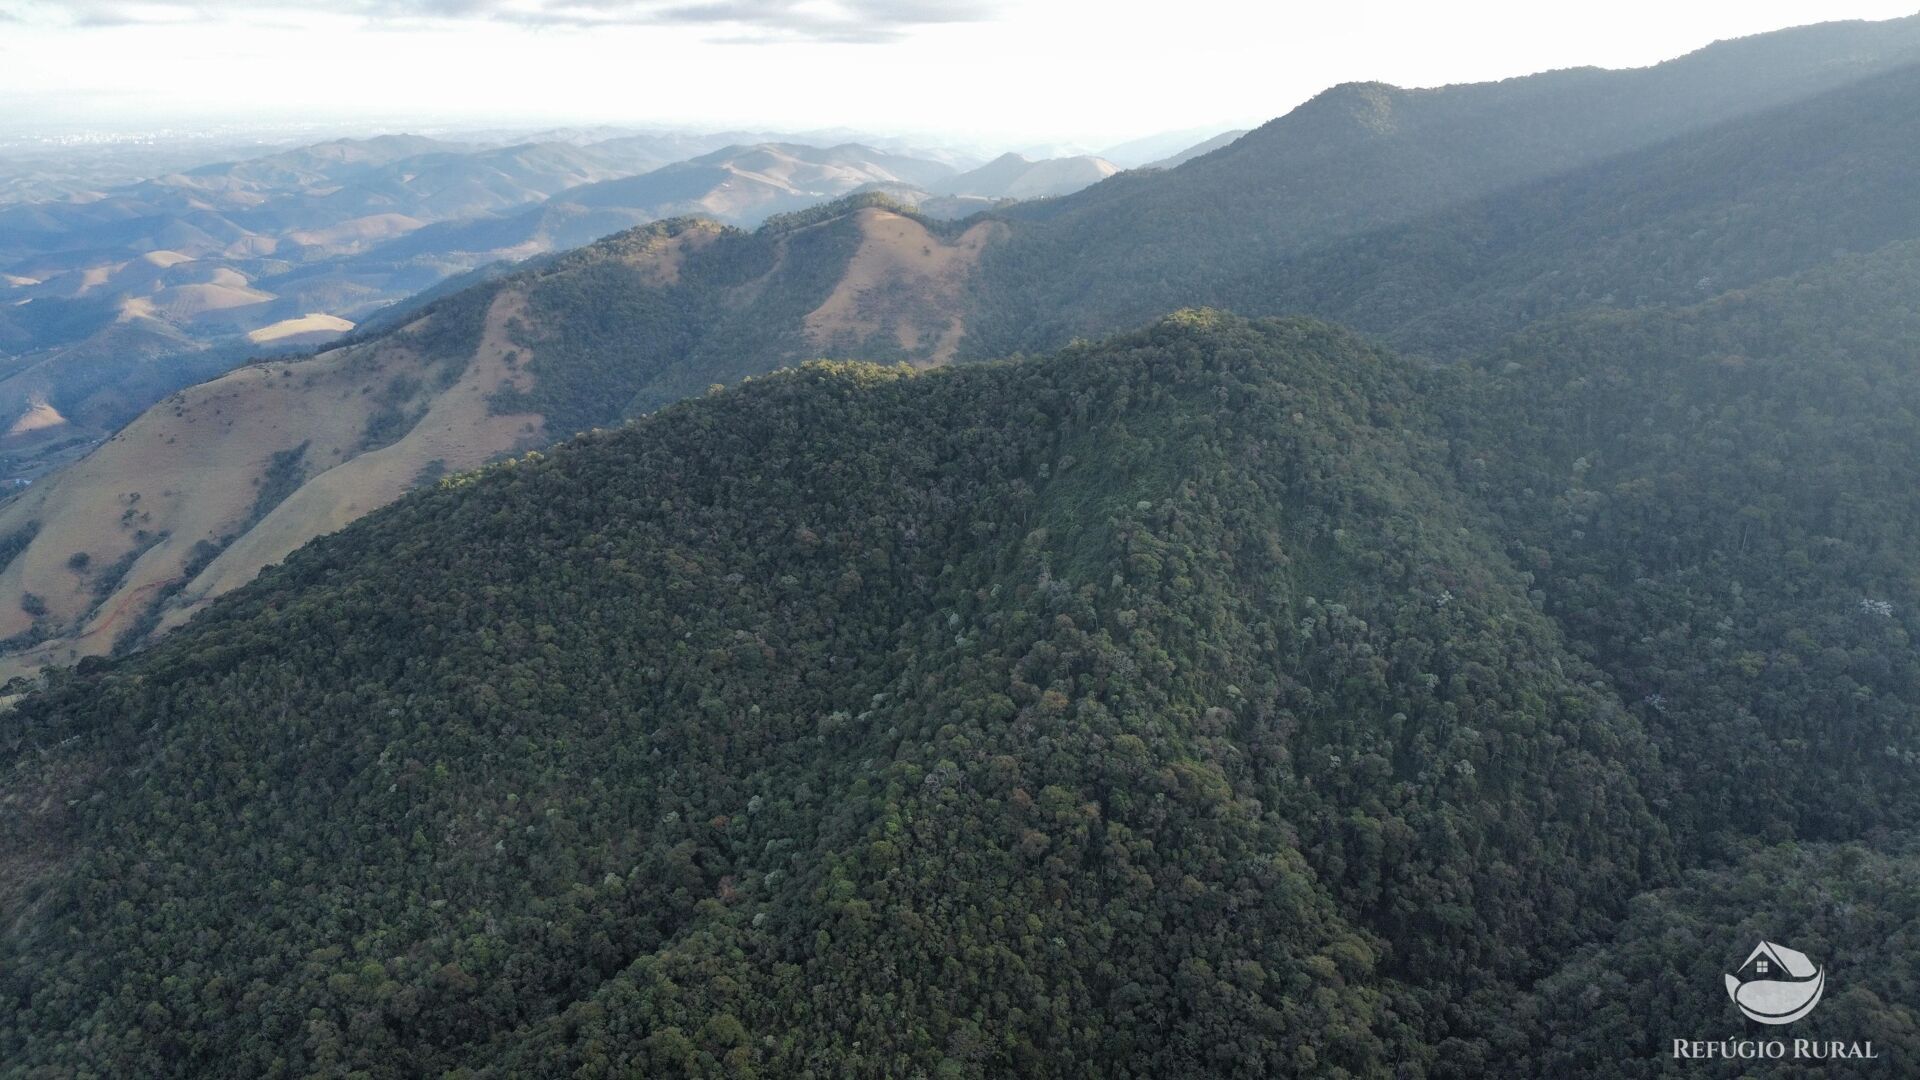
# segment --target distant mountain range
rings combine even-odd
[[[1167,157],[1146,163],[1143,167],[1164,169],[1176,167],[1194,158],[1207,154],[1231,144],[1247,133],[1244,129],[1226,131],[1189,146]]]
[[[1519,1076],[1668,1076],[1674,1038],[1739,1031],[1723,982],[1757,941],[1784,939],[1834,974],[1810,1033],[1875,1041],[1877,1060],[1822,1062],[1822,1076],[1913,1075],[1920,1066],[1909,996],[1920,973],[1920,651],[1920,17],[1766,34],[1631,72],[1574,71],[1428,91],[1349,83],[1189,161],[945,221],[890,196],[988,185],[877,155],[750,146],[671,170],[649,199],[726,198],[744,215],[838,183],[853,192],[745,227],[680,216],[436,288],[311,355],[254,362],[170,395],[69,466],[0,505],[0,617],[12,705],[0,724],[0,1059],[30,1075]],[[1720,1073],[1800,1078],[1810,1063],[1753,1059]],[[163,258],[124,271],[191,288]]]
[[[860,190],[882,190],[935,214],[961,216],[1009,199],[1059,194],[1097,180],[1113,170],[1087,161],[1029,162],[1006,159],[979,173],[961,173],[939,152],[925,158],[851,143],[821,147],[785,142],[739,141],[743,135],[629,134],[591,140],[593,133],[556,132],[550,141],[488,146],[401,135],[322,143],[237,162],[201,166],[113,189],[94,198],[0,206],[0,459],[14,478],[29,478],[72,456],[167,392],[224,371],[245,358],[314,347],[405,298],[479,267],[575,247],[634,225],[690,213],[747,225]]]
[[[635,218],[699,211],[743,220],[864,188],[854,202],[784,216],[754,235],[679,221],[409,309],[350,347],[286,366],[278,383],[249,368],[158,406],[107,444],[0,512],[0,531],[33,538],[0,578],[0,593],[36,596],[32,611],[0,603],[0,634],[13,640],[17,669],[104,652],[143,637],[128,630],[159,589],[170,590],[154,616],[167,626],[305,541],[399,495],[413,479],[651,410],[707,386],[821,354],[934,364],[1050,348],[1189,303],[1220,304],[1253,314],[1308,312],[1343,319],[1418,352],[1451,358],[1481,350],[1536,319],[1585,307],[1691,303],[1915,232],[1910,169],[1920,31],[1908,22],[1826,26],[1727,43],[1648,70],[1558,72],[1490,85],[1410,92],[1367,83],[1338,87],[1224,147],[1171,169],[1122,173],[1070,196],[1031,201],[958,225],[907,210],[918,185],[1002,193],[1035,169],[1012,155],[973,172],[857,147],[756,146],[725,149],[642,177],[563,188],[529,211],[476,224],[430,226],[388,243],[396,259],[431,228],[428,250],[534,251]],[[275,456],[305,447],[282,481],[316,486],[278,510],[257,508],[233,478],[267,490]],[[138,558],[113,585],[58,569],[84,539],[95,567]],[[183,459],[164,449],[202,440],[185,429],[267,425]],[[251,395],[298,403],[302,372],[355,408],[265,405]],[[58,402],[22,397],[22,423],[49,425]],[[452,391],[462,418],[422,426]],[[149,264],[162,298],[189,287]],[[134,520],[108,493],[143,492]],[[1716,221],[1712,246],[1675,244]],[[369,463],[403,458],[411,464],[355,479]],[[481,386],[447,381],[455,370],[485,373]],[[1782,145],[1802,164],[1781,169]]]
[[[1215,128],[1198,127],[1162,132],[1106,147],[1098,151],[1097,156],[1112,162],[1123,169],[1156,166],[1174,157],[1189,156],[1195,147],[1213,144],[1245,131],[1231,132]]]
[[[1085,188],[1121,170],[1105,158],[1087,156],[1066,157],[1034,161],[1015,153],[1008,153],[974,170],[938,181],[932,188],[939,194],[1004,199],[1034,199],[1067,194]]]

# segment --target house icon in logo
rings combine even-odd
[[[1730,997],[1743,1014],[1756,1022],[1772,1025],[1782,1025],[1804,1018],[1818,1003],[1824,990],[1825,973],[1803,953],[1772,942],[1762,941],[1749,955],[1736,974],[1725,974],[1725,984]]]

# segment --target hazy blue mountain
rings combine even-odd
[[[616,208],[644,210],[652,219],[699,213],[728,223],[754,224],[774,214],[802,209],[875,183],[903,183],[926,187],[952,175],[952,168],[938,162],[894,154],[855,144],[817,147],[788,143],[768,143],[746,146],[733,146],[638,176],[574,188],[557,194],[552,201],[593,209]]]
[[[1195,145],[1220,138],[1224,133],[1217,128],[1197,127],[1161,132],[1120,143],[1101,149],[1097,156],[1112,162],[1122,168],[1142,167],[1178,154]]]
[[[1573,69],[1490,83],[1414,91],[1371,83],[1336,86],[1222,149],[1174,170],[1121,175],[1073,195],[1009,211],[1024,224],[988,263],[1007,283],[989,304],[1012,333],[977,338],[983,354],[1052,345],[1073,334],[1113,330],[1183,304],[1222,302],[1226,279],[1339,240],[1412,221],[1437,211],[1920,62],[1920,16],[1884,22],[1825,24],[1723,42],[1651,68],[1617,71]],[[1081,269],[1072,277],[1053,272],[1068,259]]]
[[[1416,218],[1329,237],[1329,218],[1294,224],[1317,201],[1303,194],[1298,173],[1311,165],[1265,172],[1250,154],[1262,145],[1261,131],[1177,170],[1118,181],[1139,192],[1057,217],[1018,220],[1008,242],[988,253],[977,281],[981,309],[994,315],[966,348],[990,355],[1126,325],[1138,313],[1178,304],[1217,304],[1256,314],[1306,312],[1352,324],[1420,352],[1451,358],[1549,314],[1572,309],[1691,302],[1767,278],[1791,274],[1842,253],[1872,250],[1920,232],[1920,190],[1905,179],[1920,163],[1920,63],[1770,109],[1718,123],[1552,176],[1521,181]],[[1204,208],[1215,189],[1269,193],[1264,227],[1194,213],[1180,219],[1191,232],[1138,248],[1105,226],[1152,203]],[[1364,178],[1327,188],[1317,200],[1347,204]],[[1392,98],[1354,90],[1345,103]],[[1333,103],[1318,99],[1295,113],[1324,111]],[[1046,208],[1015,206],[1005,212],[1017,218]]]
[[[1229,145],[1247,133],[1246,128],[1222,132],[1197,143],[1187,146],[1172,155],[1143,164],[1147,168],[1174,168],[1192,159]]]
[[[931,187],[938,194],[993,199],[1036,199],[1068,194],[1102,180],[1119,170],[1113,163],[1099,157],[1079,156],[1031,160],[1017,153],[1007,153],[975,169],[940,180]]]
[[[1079,192],[940,221],[887,199],[926,191],[901,169],[749,231],[691,217],[654,223],[438,293],[312,357],[248,367],[176,395],[0,510],[0,631],[17,699],[0,728],[0,1058],[33,1075],[581,1075],[1654,1077],[1672,1074],[1672,1039],[1739,1033],[1721,982],[1756,940],[1789,939],[1835,975],[1810,1034],[1874,1041],[1880,1060],[1823,1062],[1820,1076],[1916,1073],[1917,869],[1920,631],[1920,18],[1808,28],[1717,45],[1661,66],[1418,91],[1349,83],[1179,168],[1123,172]],[[878,160],[753,146],[557,200],[390,256],[396,268],[450,244],[536,244],[653,196],[756,213],[806,186],[883,170]],[[1803,1061],[1703,1063],[1706,1076],[1805,1077]],[[162,258],[136,271],[175,290],[195,271]]]

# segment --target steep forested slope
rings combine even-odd
[[[1318,247],[1413,221],[1454,206],[1835,89],[1920,61],[1920,16],[1882,22],[1823,24],[1723,42],[1651,68],[1628,70],[1572,69],[1489,83],[1409,90],[1372,82],[1339,85],[1236,141],[1232,146],[1167,172],[1125,173],[1078,194],[1013,212],[1024,224],[990,263],[989,301],[977,321],[977,355],[1055,346],[1075,334],[1113,332],[1182,305],[1240,303],[1224,291],[1254,270]],[[1259,312],[1319,311],[1292,299]]]
[[[1202,313],[1042,362],[945,370],[810,365],[422,493],[306,549],[142,656],[63,677],[10,718],[2,858],[14,885],[0,951],[0,1054],[17,1064],[120,1073],[433,1072],[464,1066],[482,1074],[982,1075],[1353,1074],[1470,1067],[1487,1049],[1480,1003],[1510,1001],[1556,955],[1603,932],[1631,894],[1666,877],[1671,844],[1646,803],[1660,776],[1635,720],[1561,643],[1452,481],[1417,370],[1312,323],[1246,324]]]
[[[1257,133],[1186,168],[1147,177],[1160,199],[1219,216],[1176,237],[1160,237],[1170,212],[1122,203],[1091,206],[1080,213],[1101,225],[1016,221],[1007,242],[990,250],[977,276],[968,352],[988,355],[1054,345],[1074,334],[1110,331],[1173,306],[1210,303],[1250,314],[1309,313],[1353,325],[1423,354],[1460,358],[1533,321],[1573,309],[1686,303],[1920,234],[1920,195],[1909,181],[1920,163],[1920,65],[1911,65],[1548,176],[1520,168],[1431,213],[1409,212],[1430,203],[1370,191],[1380,174],[1424,183],[1420,153],[1383,136],[1373,163],[1350,162],[1314,183],[1327,191],[1302,193],[1306,165],[1249,158]],[[1351,228],[1334,228],[1335,199],[1353,200],[1371,216]],[[1335,106],[1317,99],[1273,126]],[[1493,140],[1510,134],[1490,125],[1472,132]],[[1342,145],[1337,135],[1319,132],[1315,145]],[[1479,93],[1483,87],[1460,87],[1430,93]],[[1650,80],[1665,67],[1627,74]],[[1337,87],[1327,98],[1364,91]]]
[[[1919,18],[1817,27],[1725,43],[1653,68],[1625,72],[1577,71],[1428,91],[1341,86],[1220,151],[1176,169],[1124,176],[1079,196],[948,225],[920,218],[871,194],[777,220],[751,234],[682,221],[632,232],[395,317],[277,384],[301,419],[179,468],[171,451],[264,410],[243,406],[221,379],[162,403],[87,458],[0,511],[0,536],[20,538],[25,555],[0,572],[0,678],[137,644],[312,536],[387,502],[411,479],[647,411],[747,375],[821,355],[933,364],[1055,349],[1077,336],[1124,331],[1181,306],[1214,305],[1253,315],[1311,314],[1351,324],[1420,357],[1466,358],[1538,319],[1586,309],[1687,303],[1915,236],[1914,147],[1920,145]],[[437,401],[438,359],[344,385],[321,368],[410,353],[423,316],[469,369],[487,372],[489,406],[420,426]],[[296,497],[268,524],[232,485],[263,486],[274,462],[305,444]],[[661,260],[662,238],[717,237],[691,250]],[[396,465],[365,454],[412,437]],[[356,432],[378,417],[383,435],[362,446]],[[355,432],[338,433],[343,391]],[[595,216],[531,228],[589,228]],[[210,567],[204,545],[234,548]]]
[[[1819,1010],[1788,1033],[1813,1040],[1872,1041],[1880,1060],[1819,1063],[1813,1076],[1911,1071],[1920,1052],[1920,1018],[1911,1005],[1913,941],[1920,928],[1914,883],[1915,774],[1920,762],[1920,675],[1912,645],[1920,610],[1920,497],[1920,245],[1907,242],[1683,308],[1564,317],[1521,334],[1466,370],[1449,445],[1464,487],[1480,496],[1569,650],[1600,668],[1679,782],[1652,803],[1695,872],[1639,900],[1611,942],[1576,955],[1531,993],[1489,1005],[1489,1070],[1512,1075],[1668,1076],[1672,1039],[1739,1037],[1718,982],[1752,941],[1788,937],[1823,963],[1834,984]],[[1703,1063],[1706,1076],[1805,1075],[1806,1064]]]
[[[1920,191],[1911,181],[1920,161],[1920,68],[1913,65],[1809,99],[1721,125],[1557,177],[1507,190],[1413,223],[1242,269],[1210,299],[1250,310],[1307,310],[1385,335],[1403,347],[1450,359],[1481,350],[1514,329],[1567,310],[1683,305],[1920,236]]]
[[[1727,841],[1726,832],[1842,841],[1920,822],[1914,777],[1920,673],[1911,644],[1920,622],[1920,475],[1920,244],[1908,243],[1684,309],[1574,317],[1538,326],[1483,360],[1485,385],[1453,446],[1468,484],[1484,493],[1507,523],[1511,553],[1536,574],[1548,608],[1579,648],[1610,671],[1675,763],[1700,776],[1681,808],[1710,849]]]
[[[1850,844],[1781,846],[1741,852],[1737,860],[1687,874],[1677,884],[1637,899],[1614,942],[1579,954],[1532,993],[1507,1004],[1513,1017],[1489,1066],[1496,1073],[1531,1076],[1655,1077],[1685,1074],[1722,1078],[1762,1076],[1879,1076],[1908,1073],[1920,1056],[1920,1019],[1912,1005],[1920,947],[1920,860],[1907,843],[1891,853]],[[1726,1038],[1740,1030],[1728,1019],[1725,994],[1712,993],[1747,945],[1738,946],[1730,959],[1728,943],[1767,940],[1783,927],[1792,928],[1795,947],[1818,959],[1833,980],[1814,1013],[1784,1030],[1810,1043],[1860,1044],[1870,1039],[1877,1058],[1760,1063],[1751,1060],[1673,1061],[1674,1038]]]

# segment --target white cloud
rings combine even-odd
[[[1609,5],[1542,5],[1536,0],[1351,0],[1337,5],[1218,0],[1002,0],[989,10],[977,0],[476,0],[83,0],[74,4],[0,0],[0,9],[25,19],[0,28],[9,52],[0,68],[0,127],[82,126],[121,129],[321,122],[356,131],[586,123],[793,131],[833,128],[953,137],[986,150],[1065,143],[1092,149],[1166,129],[1245,127],[1270,119],[1335,82],[1374,79],[1412,87],[1485,80],[1574,65],[1637,66],[1672,57],[1721,38],[1832,18],[1880,18],[1909,13],[1912,0],[1750,0],[1740,5],[1619,0]]]
[[[892,42],[916,27],[980,21],[993,17],[994,9],[986,0],[341,0],[323,5],[304,0],[200,0],[188,3],[165,0],[72,0],[62,3],[19,2],[0,2],[0,18],[73,28],[267,22],[296,18],[352,18],[380,26],[419,27],[473,24],[577,28],[689,26],[706,28],[725,39],[818,41],[844,43]]]

